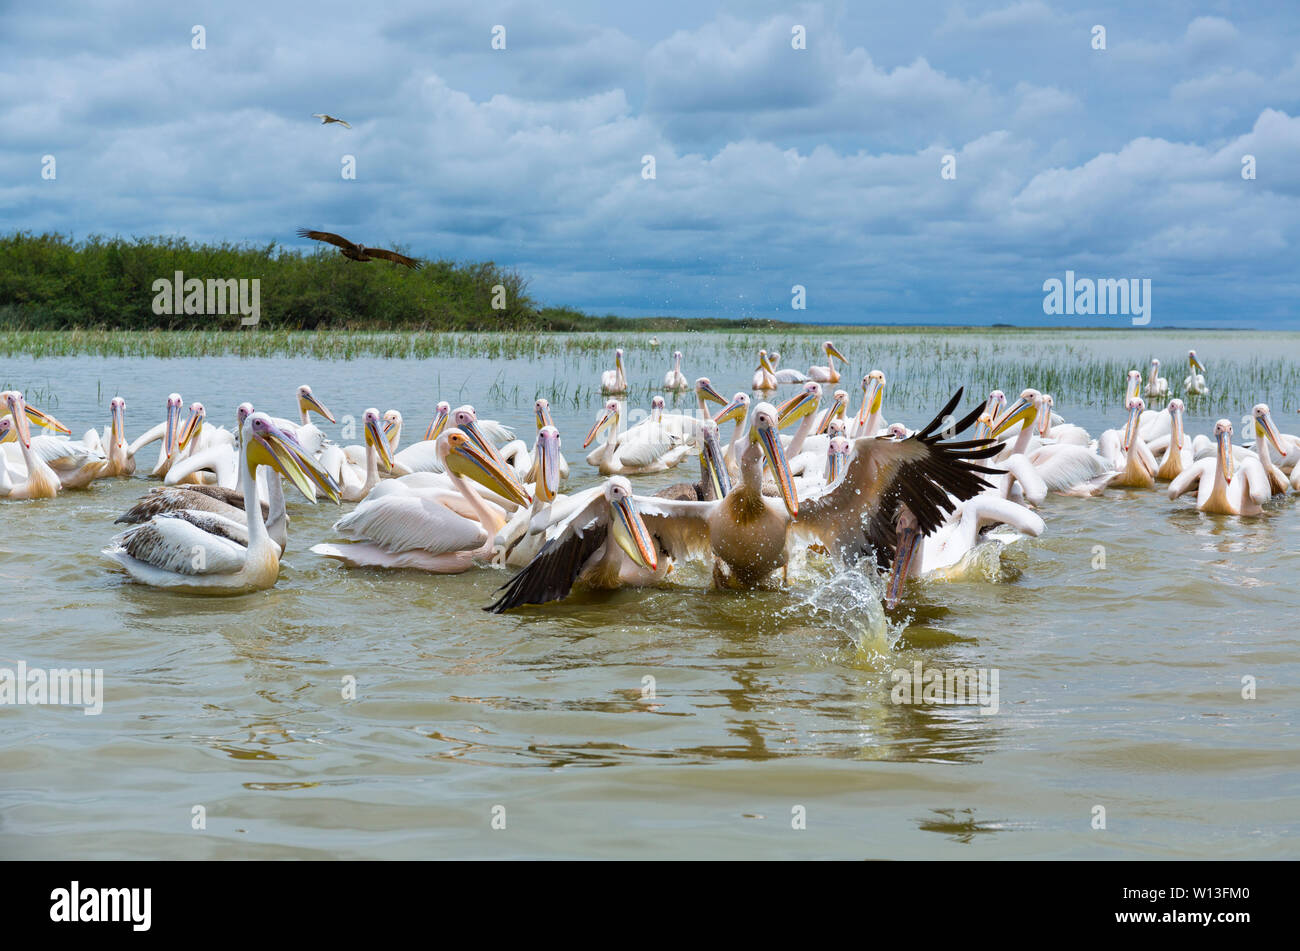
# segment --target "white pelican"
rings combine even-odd
[[[799,371],[792,368],[781,369],[779,366],[781,358],[781,353],[772,350],[768,355],[769,364],[773,371],[778,384],[798,384],[808,382],[809,378]]]
[[[1033,437],[1034,423],[1044,409],[1040,392],[1027,387],[1018,399],[996,423],[991,434],[994,439],[998,438],[1019,422],[1020,428],[1014,442],[999,446],[995,458],[996,463],[1005,469],[999,488],[999,496],[1010,499],[1014,483],[1018,483],[1024,498],[1034,505],[1042,505],[1048,491],[1047,483],[1029,458],[1030,442]],[[987,411],[981,409],[980,416],[985,416]]]
[[[681,351],[673,351],[673,367],[665,374],[663,388],[670,392],[683,392],[689,389],[690,385],[681,370],[683,355]]]
[[[749,395],[743,392],[737,392],[732,399],[712,419],[719,426],[726,422],[735,422],[731,440],[724,448],[725,465],[733,478],[739,476],[740,468],[740,454],[743,444],[742,439],[749,417],[751,402]]]
[[[983,409],[977,420],[974,437],[978,439],[988,438],[999,419],[999,415],[1005,407],[1006,397],[1002,390],[995,389],[990,392]]]
[[[22,473],[12,474],[7,470],[7,464],[0,462],[6,469],[0,481],[9,485],[6,494],[9,499],[22,500],[56,497],[62,485],[57,475],[33,449],[28,414],[22,392],[10,390],[0,395],[10,415],[6,429],[11,429],[17,438],[26,471]]]
[[[185,518],[162,514],[120,533],[103,552],[123,566],[135,581],[156,587],[196,593],[239,593],[272,587],[278,577],[280,546],[269,537],[256,490],[244,493],[247,544],[240,544],[226,535],[215,518],[207,531]],[[333,501],[339,501],[337,486],[288,432],[279,428],[266,414],[254,413],[247,421],[241,437],[241,464],[245,484],[252,487],[262,480],[265,468],[288,478],[311,502],[319,488]]]
[[[896,527],[897,547],[885,589],[885,607],[894,608],[901,598],[903,584],[907,579],[930,576],[950,577],[961,571],[961,563],[982,543],[981,529],[992,525],[1005,524],[1027,536],[1038,537],[1045,529],[1045,524],[1039,516],[1016,502],[988,493],[982,493],[959,504],[943,524],[928,538],[921,534],[917,519],[906,505],[901,507]]]
[[[241,491],[238,438],[248,417],[254,412],[253,404],[245,402],[237,406],[236,425],[231,433],[219,428],[211,441],[202,448],[197,448],[173,462],[164,480],[166,485],[189,484],[208,484]],[[191,479],[192,475],[201,471],[209,472],[212,477],[199,480]],[[331,475],[337,480],[338,471],[331,471]]]
[[[531,497],[503,462],[489,454],[467,433],[458,429],[442,434],[436,442],[443,467],[450,481],[450,489],[419,487],[400,479],[386,483],[382,494],[377,493],[335,523],[334,530],[351,541],[345,543],[313,545],[312,552],[358,567],[411,568],[442,574],[465,572],[477,561],[488,562],[495,552],[494,538],[507,521],[501,508],[486,502],[465,480],[473,479],[490,490],[522,506],[531,503]]]
[[[808,373],[809,379],[822,383],[839,383],[841,374],[835,365],[835,358],[847,365],[847,360],[838,350],[830,340],[824,342],[823,347],[828,362],[827,366],[811,366]]]
[[[1030,448],[1029,442],[1035,423],[1041,432],[1051,420],[1050,405],[1046,396],[1027,388],[1016,403],[1006,411],[993,427],[991,435],[995,438],[1000,437],[1018,422],[1022,426],[1017,439],[1011,448],[1012,459],[1018,451],[1022,455],[1007,467],[1016,478],[1026,499],[1038,505],[1044,491],[1070,496],[1099,495],[1116,475],[1114,469],[1088,446],[1062,442]],[[1010,481],[1008,476],[1002,486],[1002,497],[1009,497]],[[988,413],[987,408],[980,418],[982,428]],[[1002,391],[993,391],[1000,398]]]
[[[847,420],[847,409],[849,398],[847,391],[838,389],[833,392],[831,404],[822,413],[815,423],[815,433],[819,435],[827,433],[832,420]]]
[[[583,445],[586,450],[601,432],[608,430],[605,441],[588,455],[587,462],[597,467],[602,475],[626,475],[658,472],[675,467],[690,451],[691,447],[679,436],[665,428],[638,426],[637,438],[624,441],[623,435],[623,409],[619,401],[611,399],[606,404],[604,410],[590,431]]]
[[[536,481],[536,470],[542,430],[548,427],[555,428],[549,407],[549,401],[544,398],[539,398],[535,401],[534,409],[538,435],[531,453],[523,440],[514,439],[500,450],[501,456],[512,468],[521,481],[526,483]],[[556,454],[557,477],[561,482],[569,477],[569,467],[557,444],[553,449]]]
[[[1184,380],[1183,384],[1185,392],[1190,395],[1203,395],[1208,393],[1204,375],[1205,368],[1198,359],[1195,350],[1188,350],[1189,374]]]
[[[702,423],[700,435],[700,459],[701,477],[699,481],[677,483],[655,492],[654,497],[673,500],[710,501],[725,497],[730,492],[732,483],[726,467],[722,464],[723,456],[716,423],[711,420],[706,420]]]
[[[1140,432],[1139,419],[1146,406],[1140,397],[1133,397],[1129,403],[1129,417],[1123,429],[1107,430],[1100,435],[1098,443],[1098,454],[1119,473],[1108,483],[1115,487],[1154,488],[1158,466],[1153,454]]]
[[[1087,430],[1080,426],[1067,423],[1054,413],[1054,397],[1050,394],[1043,394],[1042,398],[1047,410],[1046,414],[1040,421],[1039,431],[1042,438],[1053,442],[1072,444],[1087,447],[1091,445],[1091,437]]]
[[[134,473],[136,466],[134,457],[129,453],[129,449],[125,436],[125,400],[121,397],[114,397],[110,403],[111,424],[106,431],[103,439],[108,460],[104,473],[106,477],[126,478]]]
[[[759,365],[754,374],[752,385],[754,391],[764,392],[776,389],[778,383],[776,375],[768,357],[766,349],[760,349],[759,354]]]
[[[1147,399],[1168,399],[1169,390],[1167,378],[1159,376],[1160,363],[1158,359],[1152,358],[1150,369],[1145,391]]]
[[[1210,514],[1253,515],[1262,513],[1261,505],[1270,498],[1271,493],[1268,477],[1258,459],[1252,455],[1244,457],[1239,463],[1234,457],[1231,441],[1233,431],[1231,423],[1225,419],[1220,419],[1214,429],[1217,451],[1214,457],[1197,460],[1169,485],[1169,497],[1174,500],[1196,485],[1197,489],[1197,509]]]
[[[627,382],[623,362],[624,351],[618,347],[615,351],[615,369],[603,371],[601,378],[601,389],[602,395],[625,395],[627,391]]]
[[[1254,406],[1252,411],[1255,433],[1254,449],[1267,476],[1272,495],[1286,495],[1291,486],[1282,470],[1273,460],[1269,449],[1270,445],[1285,457],[1285,451],[1282,446],[1282,437],[1273,421],[1268,405],[1260,402]]]
[[[1171,482],[1193,463],[1193,455],[1185,437],[1183,417],[1185,408],[1182,400],[1175,398],[1169,401],[1168,410],[1171,417],[1171,431],[1166,440],[1165,451],[1155,474],[1155,479],[1159,481]]]
[[[544,526],[549,523],[551,516],[550,509],[560,497],[559,488],[560,482],[561,440],[557,429],[549,423],[539,429],[533,456],[533,470],[530,474],[534,486],[532,506],[526,508],[520,507],[496,535],[493,562],[514,567],[521,567],[531,561],[545,541]],[[540,517],[541,527],[534,532],[532,522]]]
[[[41,427],[47,430],[52,430],[57,434],[70,435],[71,430],[52,416],[23,401],[24,413],[30,423]],[[0,415],[10,414],[11,412],[7,405],[0,404],[3,411]],[[4,394],[0,394],[1,401]]]
[[[311,421],[308,413],[316,413],[332,423],[336,422],[334,416],[315,396],[310,386],[304,384],[297,387],[296,396],[299,418],[297,422],[288,419],[272,418],[279,427],[292,434],[300,445],[311,455],[318,456],[331,442],[322,430]]]
[[[887,425],[882,417],[883,398],[886,381],[884,373],[878,370],[873,370],[862,379],[863,400],[850,432],[853,437],[874,436]]]
[[[439,401],[436,407],[435,415],[425,432],[424,439],[394,453],[393,472],[404,475],[416,472],[424,472],[439,473],[443,471],[437,454],[436,441],[445,429],[451,417],[451,407],[447,401]]]
[[[392,472],[393,458],[389,450],[388,442],[381,430],[381,416],[376,408],[368,408],[363,416],[364,448],[364,467],[345,461],[342,467],[342,478],[339,482],[341,498],[345,501],[359,501],[365,498],[380,481],[379,466],[381,462],[386,472]]]

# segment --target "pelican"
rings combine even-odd
[[[342,478],[339,482],[341,498],[346,501],[359,501],[365,498],[380,481],[379,468],[381,462],[386,472],[392,472],[393,461],[388,442],[381,430],[381,416],[376,408],[368,408],[363,415],[364,447],[364,467],[345,461],[342,467]]]
[[[177,443],[179,434],[181,408],[184,403],[179,393],[172,393],[167,397],[165,420],[145,432],[128,447],[127,454],[134,458],[143,447],[157,440],[162,442],[158,460],[150,472],[150,476],[161,479],[166,476],[178,447]]]
[[[1215,456],[1197,460],[1171,483],[1168,490],[1170,499],[1175,499],[1190,490],[1194,484],[1197,488],[1197,509],[1210,514],[1255,515],[1262,512],[1261,505],[1270,498],[1271,492],[1268,477],[1258,459],[1252,455],[1244,458],[1239,462],[1234,458],[1231,442],[1233,428],[1227,419],[1217,421],[1214,431],[1217,450]]]
[[[820,435],[827,433],[832,420],[846,420],[846,414],[849,398],[847,391],[838,389],[833,392],[831,404],[820,416],[815,425],[815,434]]]
[[[781,356],[779,352],[773,351],[768,354],[769,364],[773,371],[778,384],[797,384],[809,382],[809,378],[799,371],[792,368],[780,369],[779,365]]]
[[[1140,397],[1133,397],[1129,403],[1129,418],[1123,429],[1103,431],[1098,444],[1098,452],[1111,466],[1119,471],[1117,475],[1109,484],[1116,487],[1153,488],[1158,465],[1139,428],[1139,419],[1146,406]]]
[[[128,452],[129,448],[125,438],[125,421],[124,417],[126,402],[122,397],[114,397],[110,403],[111,422],[104,435],[104,440],[108,462],[103,474],[107,477],[127,478],[134,473],[136,467],[135,458]]]
[[[701,477],[698,482],[677,483],[655,492],[654,497],[673,500],[710,501],[725,497],[731,491],[731,481],[726,466],[722,464],[723,454],[719,440],[717,424],[710,420],[706,420],[702,423],[700,437],[700,459]]]
[[[443,471],[437,454],[436,441],[446,428],[451,416],[451,405],[445,401],[439,401],[436,407],[435,415],[425,432],[424,439],[395,453],[393,471],[405,475],[415,472],[428,472],[439,473]]]
[[[1030,448],[1031,431],[1035,423],[1041,432],[1050,424],[1050,404],[1046,396],[1033,389],[1023,391],[1017,403],[1008,409],[992,428],[991,435],[997,439],[1019,422],[1022,427],[1016,441],[1011,448],[1012,462],[1007,467],[1020,483],[1022,492],[1027,500],[1039,504],[1045,491],[1070,496],[1090,496],[1100,494],[1117,474],[1103,458],[1087,446],[1062,442]],[[1002,485],[1003,498],[1009,497],[1011,486],[1009,477]],[[982,424],[988,415],[988,406],[1001,401],[992,397],[980,419]],[[1002,391],[994,391],[995,397],[1002,398]]]
[[[496,534],[507,524],[502,508],[487,503],[465,480],[470,479],[522,506],[533,500],[502,460],[493,457],[467,433],[458,429],[443,433],[436,442],[442,465],[450,481],[450,489],[426,488],[397,479],[385,484],[384,491],[371,496],[334,524],[333,529],[351,542],[313,545],[312,552],[358,567],[413,568],[439,574],[462,573],[479,561],[489,561],[494,555]]]
[[[1046,406],[1047,413],[1041,421],[1040,434],[1044,440],[1087,447],[1091,445],[1091,435],[1082,427],[1067,423],[1054,413],[1054,397],[1050,394],[1043,394],[1042,399]]]
[[[882,417],[883,398],[886,381],[884,373],[879,370],[873,370],[862,378],[863,401],[854,422],[852,433],[853,437],[874,436],[887,425]]]
[[[838,383],[841,375],[835,365],[835,358],[847,365],[847,360],[838,350],[830,340],[824,342],[823,347],[828,362],[828,366],[813,366],[809,369],[808,376],[811,380],[821,383]]]
[[[1193,461],[1193,453],[1186,443],[1183,418],[1185,408],[1182,400],[1175,398],[1169,401],[1168,410],[1171,417],[1171,430],[1166,442],[1165,451],[1154,477],[1159,481],[1170,482],[1177,478]]]
[[[183,458],[175,461],[170,467],[164,480],[166,485],[191,484],[209,484],[232,490],[241,488],[239,459],[238,434],[242,431],[244,423],[254,411],[252,404],[245,401],[237,407],[235,427],[231,433],[219,428],[216,436],[202,449],[195,448]],[[190,477],[201,470],[211,474],[211,479],[196,480]],[[338,473],[331,470],[331,476],[337,480]],[[291,431],[286,425],[285,431]]]
[[[384,438],[389,448],[389,452],[395,459],[398,451],[403,423],[402,413],[395,409],[390,409],[383,413],[381,419],[381,427]],[[348,461],[354,465],[364,466],[366,449],[363,445],[350,445],[344,448],[344,454]],[[392,470],[396,475],[410,474],[400,469],[395,461]]]
[[[1006,397],[1002,390],[996,388],[990,392],[982,412],[978,418],[974,435],[976,439],[988,438],[991,434],[994,425],[998,422],[999,416],[1006,404]]]
[[[671,392],[683,392],[689,389],[689,384],[681,369],[683,355],[681,351],[673,351],[673,366],[665,375],[663,385],[664,390]]]
[[[602,395],[625,395],[627,391],[627,382],[623,362],[624,351],[618,347],[615,351],[615,369],[603,371],[601,378],[601,389]]]
[[[1270,444],[1281,455],[1285,457],[1286,453],[1282,446],[1282,437],[1273,421],[1268,405],[1260,402],[1254,406],[1252,412],[1255,431],[1255,451],[1267,476],[1272,495],[1286,495],[1290,488],[1290,483],[1280,467],[1273,461],[1269,448]]]
[[[269,536],[256,489],[244,493],[244,524],[247,529],[247,545],[231,540],[213,521],[213,530],[205,530],[187,519],[162,514],[117,535],[104,553],[122,566],[135,581],[155,587],[198,593],[238,593],[270,588],[278,578],[280,547]],[[337,504],[340,496],[332,480],[286,430],[279,429],[267,414],[255,413],[249,417],[241,434],[241,465],[245,485],[252,487],[262,480],[266,468],[285,477],[311,502],[318,488]]]
[[[24,412],[29,422],[48,430],[52,430],[57,434],[70,435],[71,430],[52,416],[23,401]],[[5,405],[3,414],[11,414],[10,410]],[[0,394],[1,400],[4,394]]]
[[[1027,536],[1038,537],[1045,529],[1045,524],[1039,516],[1018,503],[987,493],[983,493],[959,504],[943,525],[928,538],[921,534],[917,518],[906,505],[901,506],[896,527],[897,549],[886,584],[885,607],[893,609],[900,600],[903,583],[910,578],[934,576],[951,578],[960,572],[962,563],[982,542],[981,529],[992,525],[1005,524]]]
[[[759,354],[759,366],[756,370],[753,378],[752,387],[754,391],[764,392],[776,389],[778,381],[765,349],[760,349]]]
[[[336,422],[335,417],[314,394],[310,386],[305,384],[297,387],[296,398],[299,415],[298,421],[272,417],[278,427],[292,434],[300,445],[311,455],[318,456],[331,442],[320,428],[311,422],[309,413],[316,413],[332,423]]]
[[[740,454],[743,434],[749,417],[751,402],[749,395],[743,392],[737,392],[731,401],[725,405],[712,419],[716,424],[721,425],[726,422],[735,422],[731,440],[724,448],[724,460],[730,474],[738,478],[740,470]]]
[[[24,500],[55,497],[59,492],[61,485],[58,475],[33,449],[27,408],[21,392],[12,390],[0,394],[11,418],[5,421],[17,437],[26,472],[15,475],[10,475],[6,463],[0,461],[4,471],[0,483],[8,485],[7,497],[16,500]]]
[[[621,404],[612,398],[606,404],[604,410],[590,431],[583,445],[585,450],[602,431],[609,430],[605,442],[587,456],[588,464],[597,466],[602,475],[624,475],[654,473],[675,467],[690,451],[690,446],[679,436],[665,429],[644,429],[636,439],[624,441],[622,428],[623,412]]]
[[[548,427],[555,428],[549,407],[549,401],[544,398],[539,398],[535,401],[534,408],[538,436],[530,453],[524,441],[517,439],[513,440],[501,449],[501,456],[512,468],[521,481],[526,483],[537,481],[537,471],[538,451],[541,445],[541,431]],[[561,482],[569,477],[569,465],[559,450],[558,444],[553,448],[556,455],[557,477]]]
[[[1189,350],[1188,354],[1189,370],[1189,375],[1184,379],[1183,384],[1185,392],[1190,395],[1203,395],[1209,392],[1204,379],[1205,368],[1198,359],[1195,350]]]
[[[1159,376],[1160,363],[1158,359],[1152,358],[1145,394],[1148,399],[1168,399],[1169,390],[1167,378]]]
[[[1049,491],[1046,482],[1029,457],[1030,442],[1033,437],[1034,422],[1043,411],[1041,395],[1037,390],[1026,388],[1017,400],[997,422],[992,431],[992,438],[999,438],[1017,423],[1021,425],[1014,443],[1000,445],[995,456],[997,464],[1005,468],[1006,474],[1002,476],[999,494],[1004,498],[1010,498],[1014,482],[1018,484],[1025,499],[1035,505],[1041,505]]]
[[[539,429],[533,456],[533,469],[529,474],[534,487],[532,504],[529,508],[520,507],[496,535],[493,563],[517,567],[525,566],[537,553],[545,540],[544,527],[551,519],[551,507],[562,497],[559,493],[561,452],[561,440],[557,429],[549,423]],[[541,527],[534,531],[533,523],[537,518]]]

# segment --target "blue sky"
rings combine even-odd
[[[0,27],[0,228],[85,234],[180,234],[193,238],[298,245],[295,228],[309,226],[435,258],[491,259],[521,270],[538,300],[600,313],[774,318],[826,322],[1129,325],[1128,317],[1045,316],[1043,282],[1072,270],[1080,277],[1151,280],[1153,326],[1299,327],[1297,249],[1300,238],[1300,9],[1293,3],[905,3],[492,3],[263,3],[3,4]],[[318,125],[314,111],[348,118],[354,129]],[[794,284],[806,287],[807,310],[791,309]],[[355,156],[356,180],[341,178],[342,156]],[[505,26],[506,50],[491,49],[493,26]],[[193,25],[204,26],[206,50],[191,49]],[[56,179],[40,177],[44,155],[56,159]],[[1242,156],[1254,155],[1256,178],[1242,178]],[[1106,28],[1106,50],[1093,49],[1093,26]],[[655,156],[655,179],[644,179],[642,156]],[[954,156],[956,178],[940,176],[945,155]],[[796,24],[806,32],[806,49],[791,48]]]

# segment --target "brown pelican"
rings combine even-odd
[[[298,229],[297,236],[331,244],[339,248],[342,255],[348,259],[360,262],[367,262],[377,259],[386,260],[418,271],[423,265],[420,261],[390,250],[368,247],[351,241],[337,234],[306,229]]]
[[[257,491],[245,492],[243,526],[247,531],[246,545],[232,540],[221,520],[211,519],[207,527],[173,514],[159,515],[118,535],[104,553],[121,564],[135,581],[155,587],[197,593],[236,593],[269,588],[278,578],[280,547],[269,537]],[[338,503],[337,486],[290,434],[276,426],[266,414],[254,413],[247,421],[241,437],[241,462],[246,486],[255,486],[267,468],[288,479],[312,502],[318,489]]]
[[[812,380],[822,383],[839,383],[841,374],[835,364],[835,358],[847,365],[847,360],[838,350],[832,342],[828,340],[822,345],[828,361],[828,366],[811,366],[807,376]]]

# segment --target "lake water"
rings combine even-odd
[[[1295,857],[1300,818],[1296,557],[1300,549],[1300,511],[1283,499],[1257,519],[1209,517],[1159,491],[1112,490],[1099,499],[1048,498],[1045,534],[991,557],[980,580],[912,585],[903,607],[885,620],[869,579],[800,559],[785,590],[733,594],[711,590],[707,565],[680,565],[665,588],[590,595],[501,617],[480,610],[509,574],[489,567],[453,577],[351,570],[310,553],[341,510],[291,501],[290,545],[275,589],[227,600],[175,596],[128,583],[101,555],[116,516],[152,484],[139,477],[37,503],[0,502],[0,568],[7,583],[0,613],[0,665],[103,668],[106,700],[99,717],[68,707],[0,707],[0,855],[6,858],[745,857],[929,858]],[[0,377],[80,432],[107,423],[110,397],[126,397],[129,438],[160,420],[167,392],[206,402],[210,423],[230,426],[238,402],[292,417],[294,387],[306,381],[339,418],[373,406],[403,410],[408,441],[422,434],[439,399],[471,403],[532,439],[531,399],[548,394],[573,469],[569,490],[598,481],[578,446],[601,406],[596,384],[609,353],[543,348],[509,357],[402,360],[7,358]],[[920,424],[963,381],[974,387],[968,407],[995,381],[1011,396],[1049,376],[1060,412],[1094,432],[1121,422],[1122,371],[1100,388],[1085,368],[1140,366],[1156,353],[1176,386],[1193,345],[1225,390],[1190,407],[1189,432],[1208,432],[1219,414],[1238,421],[1256,400],[1269,400],[1283,432],[1295,431],[1297,335],[1132,333],[872,336],[837,338],[850,361],[846,390],[873,366],[889,375],[885,417]],[[707,373],[724,394],[748,388],[762,336],[662,334],[661,346],[624,334],[635,397],[643,408],[678,346],[688,378]],[[892,670],[987,668],[998,672],[999,708],[894,704]],[[789,366],[814,363],[819,336],[779,340]],[[644,492],[698,473],[693,461],[677,472],[634,480]],[[1243,700],[1243,678],[1254,678],[1256,698]],[[356,700],[341,696],[347,678],[356,678]]]

